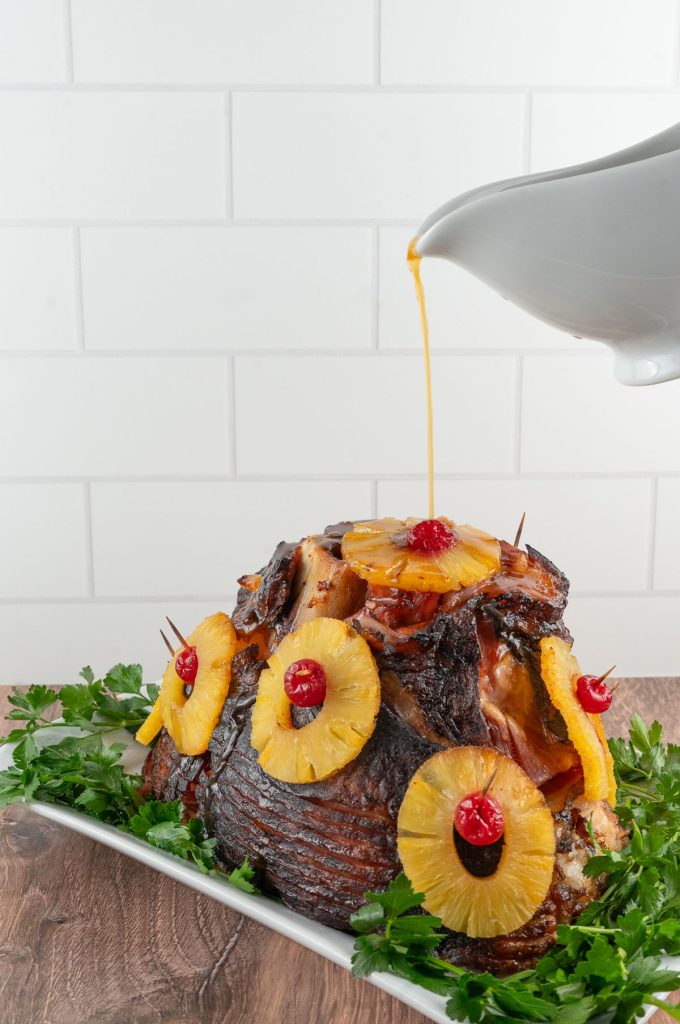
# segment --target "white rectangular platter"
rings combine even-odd
[[[157,849],[129,834],[65,807],[33,801],[29,806],[33,812],[97,841],[171,877],[274,930],[350,971],[353,942],[352,937],[310,920],[267,897],[250,895],[214,877],[205,875],[192,865],[172,855]],[[373,973],[367,980],[439,1024],[451,1024],[445,1012],[445,999],[409,982],[387,973]],[[148,751],[132,741],[124,760],[130,770],[137,771]],[[0,770],[8,767],[12,761],[10,745],[0,747]],[[72,734],[78,730],[50,730],[50,739],[56,740],[68,732]],[[652,1006],[639,1023],[647,1022],[654,1012]],[[680,969],[680,958],[667,962],[675,969]],[[122,739],[129,734],[115,734],[115,740]]]

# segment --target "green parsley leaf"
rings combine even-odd
[[[26,692],[14,687],[8,700],[14,709],[5,717],[12,721],[22,721],[26,723],[22,729],[13,730],[10,735],[0,738],[0,745],[10,742],[15,742],[25,734],[49,724],[44,717],[44,713],[55,704],[58,698],[57,692],[44,685],[33,685]]]
[[[381,893],[367,892],[364,897],[369,901],[377,903],[383,907],[388,917],[396,918],[410,910],[421,905],[425,895],[415,893],[410,882],[404,873],[400,873],[392,882],[387,891]]]
[[[362,934],[370,933],[383,926],[385,919],[385,912],[384,908],[380,903],[374,902],[368,902],[350,917],[350,923],[355,932]]]
[[[150,704],[155,704],[159,694],[160,690],[160,686],[156,684],[147,684],[146,688],[148,696],[148,700]]]
[[[231,884],[247,893],[256,894],[260,891],[254,883],[255,872],[249,862],[247,856],[240,867],[234,869],[228,874],[227,879]]]
[[[109,689],[111,693],[122,694],[134,694],[141,695],[142,679],[142,667],[138,664],[127,665],[117,664],[107,673],[103,681],[105,686]]]
[[[351,962],[353,975],[358,978],[365,977],[376,971],[385,971],[389,969],[390,963],[388,952],[389,945],[384,936],[376,935],[362,935],[356,941]]]

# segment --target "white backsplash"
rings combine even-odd
[[[258,569],[276,545],[341,518],[424,512],[426,494],[423,378],[416,306],[404,256],[417,222],[458,191],[500,177],[598,157],[680,121],[680,3],[676,0],[576,0],[564,9],[541,0],[342,0],[248,0],[3,0],[0,9],[0,616],[3,641],[2,681],[72,681],[83,662],[103,671],[114,660],[142,660],[149,677],[158,676],[165,656],[157,631],[166,612],[187,630],[210,609],[229,608],[238,574]],[[680,540],[680,383],[630,390],[614,382],[607,353],[533,321],[450,264],[423,267],[433,333],[440,510],[511,539],[522,511],[528,513],[524,538],[556,561],[573,582],[568,621],[589,672],[616,662],[619,674],[680,674]]]

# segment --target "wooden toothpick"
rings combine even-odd
[[[172,621],[166,615],[166,620],[173,632],[177,638],[181,643],[186,650],[189,650],[189,645],[186,640],[179,631]]]
[[[526,511],[522,515],[516,534],[514,543],[513,547],[518,547],[521,539],[522,534],[526,515]]]
[[[167,637],[161,628],[160,633],[166,646],[171,655],[174,656],[174,650],[170,642]]]
[[[482,791],[482,797],[486,796],[495,778],[499,768],[495,768],[487,782]]]

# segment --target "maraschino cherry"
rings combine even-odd
[[[198,659],[195,647],[187,647],[178,654],[175,661],[175,670],[180,679],[187,685],[192,686],[195,682],[198,670]]]
[[[475,846],[488,846],[498,841],[503,835],[505,822],[502,807],[494,797],[488,793],[489,784],[484,790],[469,794],[458,805],[455,812],[454,823],[456,831],[466,841]]]
[[[611,706],[613,698],[613,691],[605,682],[606,677],[613,671],[614,665],[608,671],[601,676],[583,675],[578,678],[576,684],[576,693],[579,701],[584,711],[594,714],[600,714],[606,712]]]
[[[408,531],[406,541],[409,549],[425,554],[437,554],[452,547],[455,542],[455,534],[445,523],[437,519],[422,520]]]
[[[309,708],[322,704],[326,696],[327,682],[326,674],[321,664],[312,659],[301,659],[291,664],[286,671],[284,677],[284,691],[294,705],[301,708]]]
[[[175,659],[175,671],[179,678],[190,688],[194,685],[198,670],[198,658],[195,647],[190,646],[173,622],[166,615],[166,620],[175,635],[182,645],[182,649]],[[171,655],[174,654],[173,647],[164,632],[160,630],[163,640]]]

